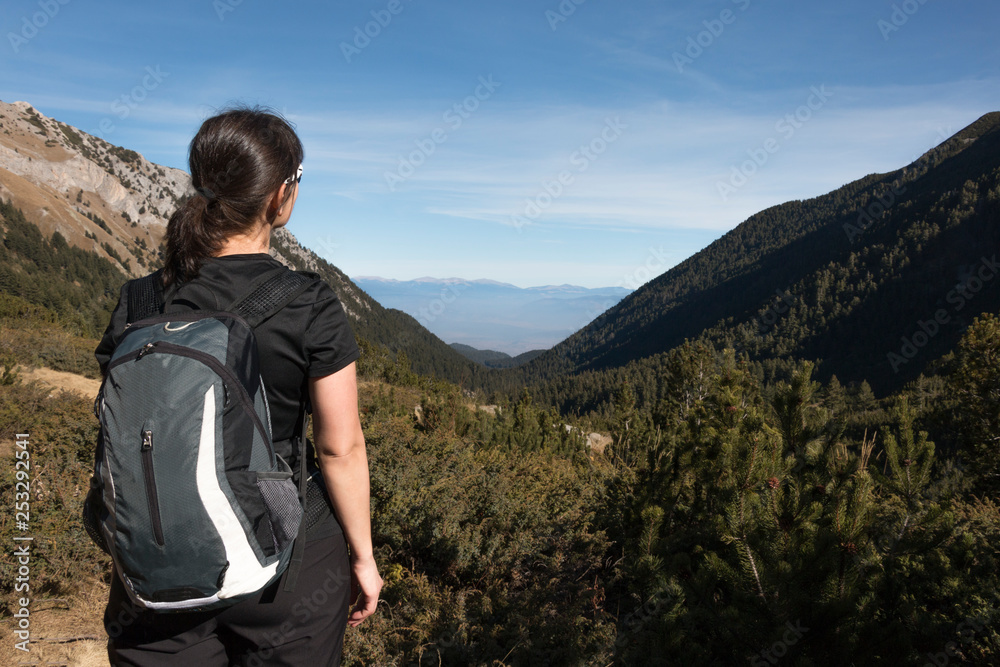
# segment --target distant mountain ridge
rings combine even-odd
[[[408,283],[433,284],[449,285],[454,284],[486,285],[526,291],[545,292],[562,291],[573,292],[603,292],[608,291],[615,294],[622,293],[630,293],[629,289],[620,287],[600,288],[589,288],[568,284],[535,286],[522,288],[510,283],[489,279],[465,279],[457,277],[439,278],[425,276],[409,280],[402,280],[385,278],[378,276],[355,276],[354,281],[377,282],[394,285],[404,285]]]
[[[375,277],[358,277],[355,282],[382,304],[408,313],[446,342],[466,345],[479,350],[496,350],[514,356],[533,350],[550,348],[614,305],[631,291],[623,287],[587,288],[565,284],[521,288],[511,284],[487,279],[436,278],[426,277],[405,281]]]
[[[481,350],[457,343],[451,343],[450,347],[469,359],[486,367],[496,369],[517,367],[543,354],[546,350],[532,350],[513,357],[505,353],[492,350]]]

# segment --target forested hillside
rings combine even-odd
[[[21,318],[35,322],[37,328],[28,336],[15,334],[6,326],[0,327],[1,353],[8,355],[12,353],[24,362],[96,377],[98,370],[91,346],[85,342],[102,334],[118,298],[119,288],[126,278],[114,264],[99,255],[69,245],[58,232],[47,240],[34,224],[26,220],[21,211],[0,200],[0,316],[14,324]]]
[[[882,396],[916,378],[932,361],[951,350],[976,313],[1000,310],[1000,292],[995,283],[1000,235],[1000,113],[989,114],[903,169],[887,174],[870,175],[825,196],[783,204],[757,214],[701,252],[647,284],[573,336],[523,368],[486,378],[485,386],[506,391],[528,384],[562,408],[586,411],[606,403],[611,389],[622,376],[632,376],[651,393],[662,393],[648,382],[663,362],[656,357],[688,340],[703,340],[715,346],[733,346],[769,372],[791,358],[817,361],[817,378],[828,379],[835,375],[844,382],[867,382]]]
[[[44,237],[36,225],[26,219],[22,211],[0,199],[0,290],[5,295],[21,297],[27,302],[42,307],[74,334],[96,339],[102,334],[118,299],[120,288],[127,278],[113,263],[95,253],[70,246],[57,231],[51,238]],[[385,309],[359,289],[336,268],[291,241],[275,236],[275,248],[291,264],[316,271],[333,286],[347,308],[361,311],[352,314],[352,325],[358,338],[397,354],[417,372],[461,381],[469,377],[473,364],[428,332],[414,319],[399,311]],[[96,377],[97,371],[92,350],[70,347],[66,349],[38,349],[34,363]],[[311,261],[300,259],[304,252]]]
[[[509,368],[521,365],[542,354],[545,350],[532,350],[513,357],[505,353],[492,350],[482,350],[458,343],[450,343],[450,347],[475,363],[491,368]]]

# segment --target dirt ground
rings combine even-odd
[[[27,652],[16,649],[14,644],[20,640],[14,634],[14,619],[5,619],[1,624],[0,664],[15,667],[28,666],[109,667],[106,652],[106,636],[101,619],[107,596],[107,586],[98,580],[82,585],[79,594],[63,599],[33,599],[30,608],[30,639]],[[99,381],[73,374],[44,368],[30,369],[19,366],[18,371],[25,381],[35,380],[48,387],[75,392],[89,399],[95,398],[100,385]],[[3,444],[4,454],[12,446],[12,442]]]
[[[81,593],[67,599],[34,599],[30,609],[30,641],[27,652],[16,649],[14,644],[20,640],[13,633],[14,628],[13,619],[6,619],[2,625],[3,642],[0,646],[0,664],[15,667],[36,665],[50,667],[109,667],[106,651],[106,638],[101,619],[107,596],[107,587],[103,582],[95,581],[81,588]]]

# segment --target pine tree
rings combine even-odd
[[[981,489],[995,496],[1000,492],[1000,318],[990,314],[984,314],[974,322],[960,342],[957,353],[957,367],[949,382],[949,387],[959,401],[955,421],[960,434],[963,451],[972,460]]]

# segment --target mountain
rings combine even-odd
[[[907,166],[889,173],[869,175],[821,197],[779,205],[758,213],[697,254],[654,279],[555,348],[501,378],[490,378],[491,387],[508,389],[529,384],[558,405],[584,410],[607,400],[614,383],[634,378],[645,387],[641,393],[654,402],[663,391],[656,378],[663,354],[689,340],[702,340],[718,347],[733,346],[771,373],[793,358],[819,360],[818,378],[855,382],[867,380],[879,395],[892,392],[924,371],[931,362],[950,352],[976,314],[1000,310],[997,257],[1000,251],[1000,113],[988,114]]]
[[[0,197],[19,207],[46,237],[58,232],[69,244],[105,257],[129,275],[141,275],[143,268],[156,260],[156,251],[162,238],[168,215],[189,192],[188,180],[184,172],[152,164],[133,151],[116,146],[42,115],[25,102],[0,103]]]
[[[506,283],[489,280],[441,279],[426,277],[403,281],[372,277],[358,277],[354,281],[383,305],[401,310],[418,319],[421,324],[445,341],[463,344],[481,350],[495,350],[514,355],[533,350],[550,348],[569,336],[629,294],[631,290],[621,287],[587,288],[570,285],[556,285],[522,288]]]
[[[414,316],[383,306],[344,274],[302,246],[284,229],[273,235],[272,254],[288,265],[321,273],[338,292],[359,338],[394,353],[405,352],[415,371],[490,390],[515,393],[528,385],[538,400],[583,413],[607,404],[616,386],[632,383],[640,402],[654,404],[663,398],[663,370],[671,351],[689,340],[737,348],[767,376],[780,375],[793,359],[817,360],[817,379],[857,383],[867,380],[879,395],[892,393],[949,353],[976,314],[1000,310],[997,255],[1000,250],[1000,113],[988,114],[909,165],[887,174],[872,174],[816,199],[784,203],[756,214],[717,241],[605,310],[599,302],[585,319],[602,314],[549,351],[516,368],[493,371],[475,365],[431,333]],[[156,265],[168,213],[192,191],[185,173],[150,163],[134,151],[118,147],[41,114],[24,102],[0,105],[0,192],[6,253],[0,267],[2,290],[53,310],[94,337],[116,296],[113,286]],[[441,300],[426,312],[437,318],[464,308],[497,309],[507,294],[530,295],[546,311],[591,296],[567,285],[523,290],[494,282],[421,279],[412,290]],[[524,305],[522,319],[530,323],[535,311]]]
[[[492,350],[481,350],[459,343],[451,343],[450,347],[472,361],[490,368],[511,368],[519,366],[544,353],[544,350],[532,350],[513,357],[505,353]]]
[[[117,297],[117,286],[127,278],[144,274],[162,262],[162,242],[169,214],[193,192],[187,173],[151,163],[137,152],[117,146],[43,115],[26,102],[0,103],[0,202],[6,202],[0,213],[6,244],[17,245],[0,269],[0,285],[4,292],[47,307],[77,322],[85,335],[99,336]],[[415,371],[463,382],[473,373],[475,366],[403,312],[383,307],[339,270],[300,244],[286,228],[273,233],[271,253],[286,265],[320,274],[338,293],[358,338],[387,349],[392,353],[405,352]],[[64,257],[61,269],[45,257],[55,252]],[[62,279],[80,287],[75,292],[65,285],[52,285]],[[82,308],[86,311],[82,316],[73,315]]]

